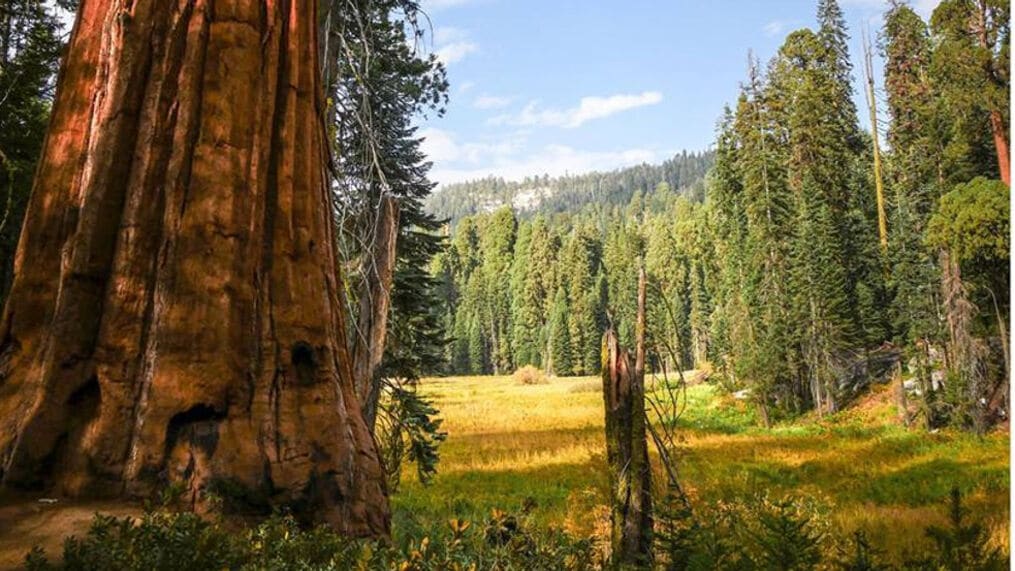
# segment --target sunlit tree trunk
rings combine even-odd
[[[645,403],[645,308],[646,280],[643,268],[640,273],[635,355],[633,367],[628,352],[620,347],[617,336],[612,329],[606,331],[602,343],[602,371],[608,468],[611,487],[611,539],[613,564],[622,567],[626,565],[647,566],[652,562],[652,535],[653,531],[651,467],[648,454]]]
[[[1010,175],[1010,155],[1007,131],[1004,120],[1000,111],[993,109],[990,113],[990,120],[1001,180],[1006,184],[1010,186],[1011,182]]]
[[[284,504],[308,521],[325,521],[347,535],[383,535],[389,531],[389,511],[378,454],[360,412],[346,337],[325,175],[326,146],[316,42],[316,2],[309,0],[83,0],[61,73],[50,128],[17,252],[14,283],[0,323],[0,476],[5,486],[40,488],[70,495],[146,495],[170,482],[182,484],[195,508],[202,509],[212,491],[230,508],[264,510]]]

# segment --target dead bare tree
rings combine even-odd
[[[652,532],[653,528],[651,470],[647,444],[644,375],[645,367],[644,270],[642,270],[639,286],[639,306],[636,333],[635,358],[633,368],[629,353],[620,347],[618,339],[612,328],[604,334],[602,372],[606,432],[607,456],[612,494],[611,503],[611,542],[613,563],[620,566],[629,565],[646,566],[652,563]]]

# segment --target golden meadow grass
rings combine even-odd
[[[879,548],[895,558],[928,546],[923,530],[929,524],[945,524],[945,502],[953,485],[961,487],[972,516],[985,520],[995,543],[1008,551],[1009,487],[1009,436],[1002,432],[982,437],[948,430],[933,434],[899,426],[887,388],[881,387],[845,411],[823,419],[807,417],[766,430],[755,427],[753,411],[743,403],[718,395],[711,386],[699,385],[688,388],[688,406],[680,420],[682,440],[680,471],[683,485],[698,503],[739,498],[758,493],[806,495],[825,504],[839,533],[864,528]],[[451,518],[480,519],[494,509],[519,510],[523,504],[535,505],[530,515],[537,525],[562,527],[577,535],[601,534],[605,530],[607,481],[604,459],[602,398],[596,378],[551,378],[548,384],[522,385],[509,376],[426,379],[420,390],[435,399],[449,436],[442,448],[438,475],[429,486],[420,486],[408,471],[394,500],[397,530]]]

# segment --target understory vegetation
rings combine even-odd
[[[678,421],[685,438],[680,453],[681,477],[692,502],[689,514],[663,501],[656,511],[656,555],[658,567],[684,569],[1000,569],[1008,567],[1008,436],[993,433],[982,438],[950,429],[930,435],[899,426],[888,390],[882,387],[847,412],[783,423],[768,431],[754,426],[752,408],[705,385],[688,386],[686,409]],[[609,526],[602,421],[602,397],[589,378],[555,378],[544,384],[524,385],[507,376],[425,379],[420,389],[443,410],[449,437],[444,445],[439,472],[426,487],[407,477],[395,500],[394,538],[390,545],[343,539],[323,529],[305,530],[281,514],[252,529],[159,507],[135,521],[98,516],[90,533],[67,543],[60,564],[54,556],[48,566],[66,569],[471,569],[592,569],[604,566]],[[49,569],[38,552],[31,556],[31,569]]]

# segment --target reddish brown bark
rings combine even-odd
[[[990,120],[1001,180],[1010,187],[1010,155],[1007,132],[1004,120],[1000,111],[996,110],[991,110],[990,115]]]
[[[288,505],[307,520],[328,522],[341,532],[354,535],[387,534],[389,510],[377,451],[360,413],[346,341],[324,171],[326,147],[316,45],[316,1],[305,0],[83,0],[63,67],[49,132],[15,260],[15,278],[0,326],[0,476],[4,485],[42,488],[70,495],[145,495],[172,481],[183,483],[194,506],[201,509],[211,489],[243,508]]]

